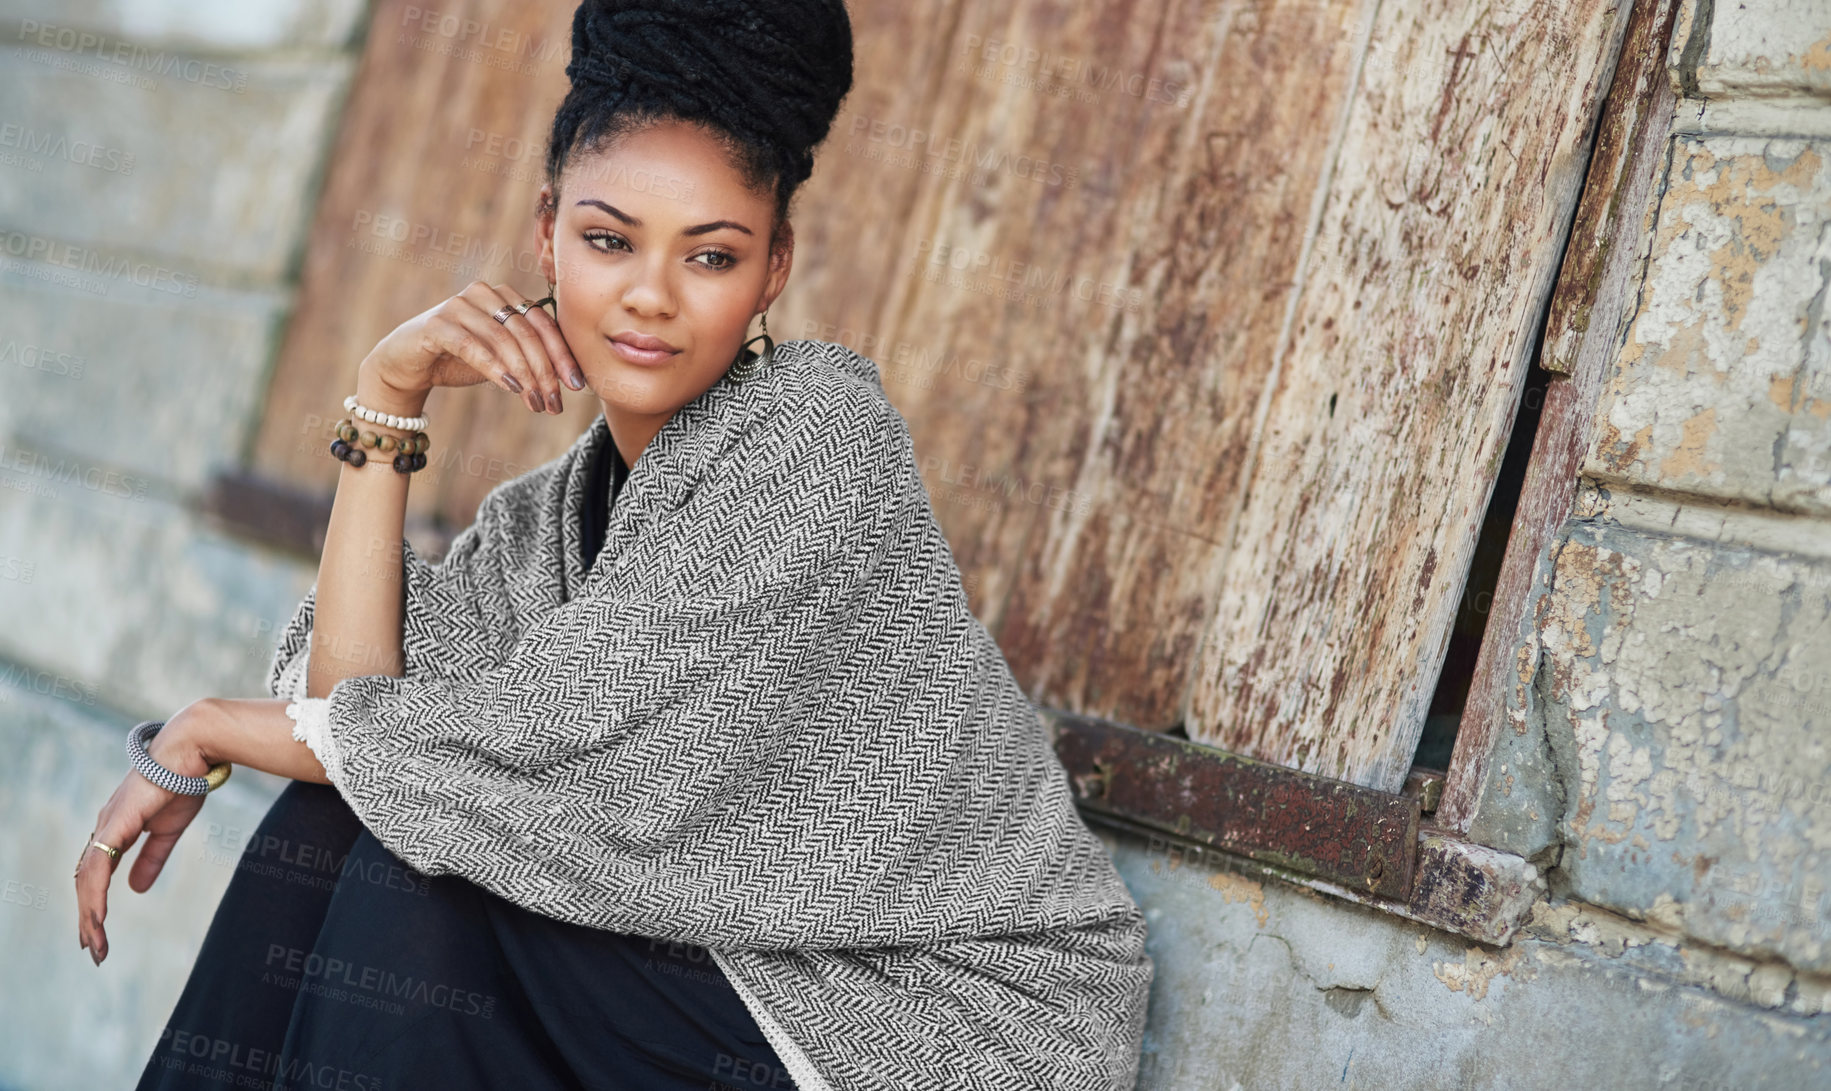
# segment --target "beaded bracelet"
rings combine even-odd
[[[427,416],[403,417],[367,408],[360,404],[356,394],[350,394],[344,401],[344,408],[359,418],[375,424],[383,424],[400,430],[413,431],[424,430],[430,422]]]
[[[425,467],[428,462],[424,452],[429,448],[430,438],[422,431],[415,431],[411,437],[397,437],[391,434],[359,429],[351,418],[346,417],[338,422],[335,428],[336,437],[330,444],[331,453],[339,459],[357,467],[363,466],[369,460],[365,447],[383,454],[394,453],[393,466],[398,473],[409,474]]]
[[[145,777],[164,790],[183,795],[201,796],[218,787],[228,779],[232,766],[224,761],[211,766],[205,776],[189,776],[169,770],[152,758],[147,748],[147,741],[164,726],[165,720],[146,720],[135,726],[127,736],[127,749],[133,767]]]

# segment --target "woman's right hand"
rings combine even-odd
[[[521,396],[534,412],[562,412],[561,379],[575,390],[583,389],[586,381],[553,316],[538,306],[500,322],[490,317],[505,305],[522,303],[527,298],[509,286],[474,281],[460,293],[411,318],[387,335],[361,364],[386,386],[411,399],[439,386],[466,386],[492,381]]]

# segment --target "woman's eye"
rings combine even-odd
[[[612,252],[629,249],[629,242],[618,233],[601,232],[587,232],[583,235],[587,241],[603,252]],[[728,268],[737,262],[737,256],[727,251],[716,250],[703,252],[692,259],[711,269],[720,270]],[[598,246],[599,242],[611,245]]]
[[[594,245],[601,240],[623,244],[627,248],[627,241],[619,235],[612,233],[599,232],[597,233],[586,233],[584,237]]]

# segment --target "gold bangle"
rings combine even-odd
[[[232,769],[231,763],[221,762],[210,767],[204,776],[207,784],[206,793],[215,790],[228,780]]]

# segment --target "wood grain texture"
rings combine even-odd
[[[1537,642],[1524,634],[1538,625],[1534,604],[1550,574],[1545,551],[1573,507],[1579,467],[1591,441],[1593,417],[1604,379],[1613,368],[1622,331],[1634,312],[1675,100],[1667,69],[1668,44],[1681,0],[1639,0],[1634,5],[1599,126],[1588,176],[1547,320],[1540,363],[1555,374],[1546,392],[1545,405],[1457,736],[1449,775],[1436,817],[1440,824],[1466,833],[1475,817],[1496,735],[1502,730],[1527,731],[1525,688],[1536,670]]]
[[[1474,7],[1444,0],[1381,4],[1286,347],[1250,450],[1253,463],[1221,563],[1218,601],[1197,664],[1189,705],[1188,734],[1229,750],[1387,791],[1399,790],[1417,744],[1496,469],[1506,444],[1537,323],[1553,282],[1582,177],[1590,135],[1622,29],[1614,1]]]
[[[1009,558],[1015,581],[1000,616],[999,635],[1037,699],[1152,729],[1178,723],[1193,658],[1213,605],[1223,532],[1240,490],[1253,416],[1271,373],[1313,204],[1326,176],[1333,131],[1352,82],[1360,3],[1314,3],[1207,7],[1203,23],[1187,26],[1173,14],[1162,29],[1162,52],[1194,48],[1195,89],[1185,122],[1171,129],[1139,128],[1156,146],[1117,149],[1116,223],[1107,268],[1121,268],[1149,303],[1141,311],[1088,319],[1089,340],[1067,348],[1064,368],[1025,443],[1054,456],[1046,471],[1068,484],[1080,503],[1065,510],[1039,512],[1022,551]],[[1097,276],[1102,263],[1063,256]],[[1125,118],[1108,118],[1116,139],[1130,126]],[[1080,410],[1067,420],[1052,415],[1071,406]]]
[[[1032,698],[1152,728],[1175,723],[1191,657],[1212,600],[1218,538],[1294,277],[1298,252],[1350,80],[1361,3],[1034,3],[963,6],[929,81],[879,104],[867,99],[841,120],[843,143],[827,150],[820,191],[837,213],[871,192],[905,194],[893,239],[853,258],[854,242],[826,268],[887,287],[875,306],[853,289],[790,294],[831,308],[796,331],[844,341],[880,362],[891,397],[910,422],[926,483],[974,603]],[[854,230],[881,239],[877,224],[857,223]]]
[[[568,84],[563,70],[570,56],[570,8],[469,0],[429,7],[379,0],[310,232],[297,307],[280,349],[253,464],[264,475],[333,492],[339,465],[328,453],[329,424],[341,417],[361,360],[396,325],[478,280],[509,284],[537,298],[546,288],[538,269],[532,207],[541,179],[547,129]],[[600,408],[594,398],[570,395],[564,420],[540,418],[492,384],[434,391],[427,404],[432,439],[428,468],[414,475],[409,518],[466,526],[484,493],[562,451]]]

